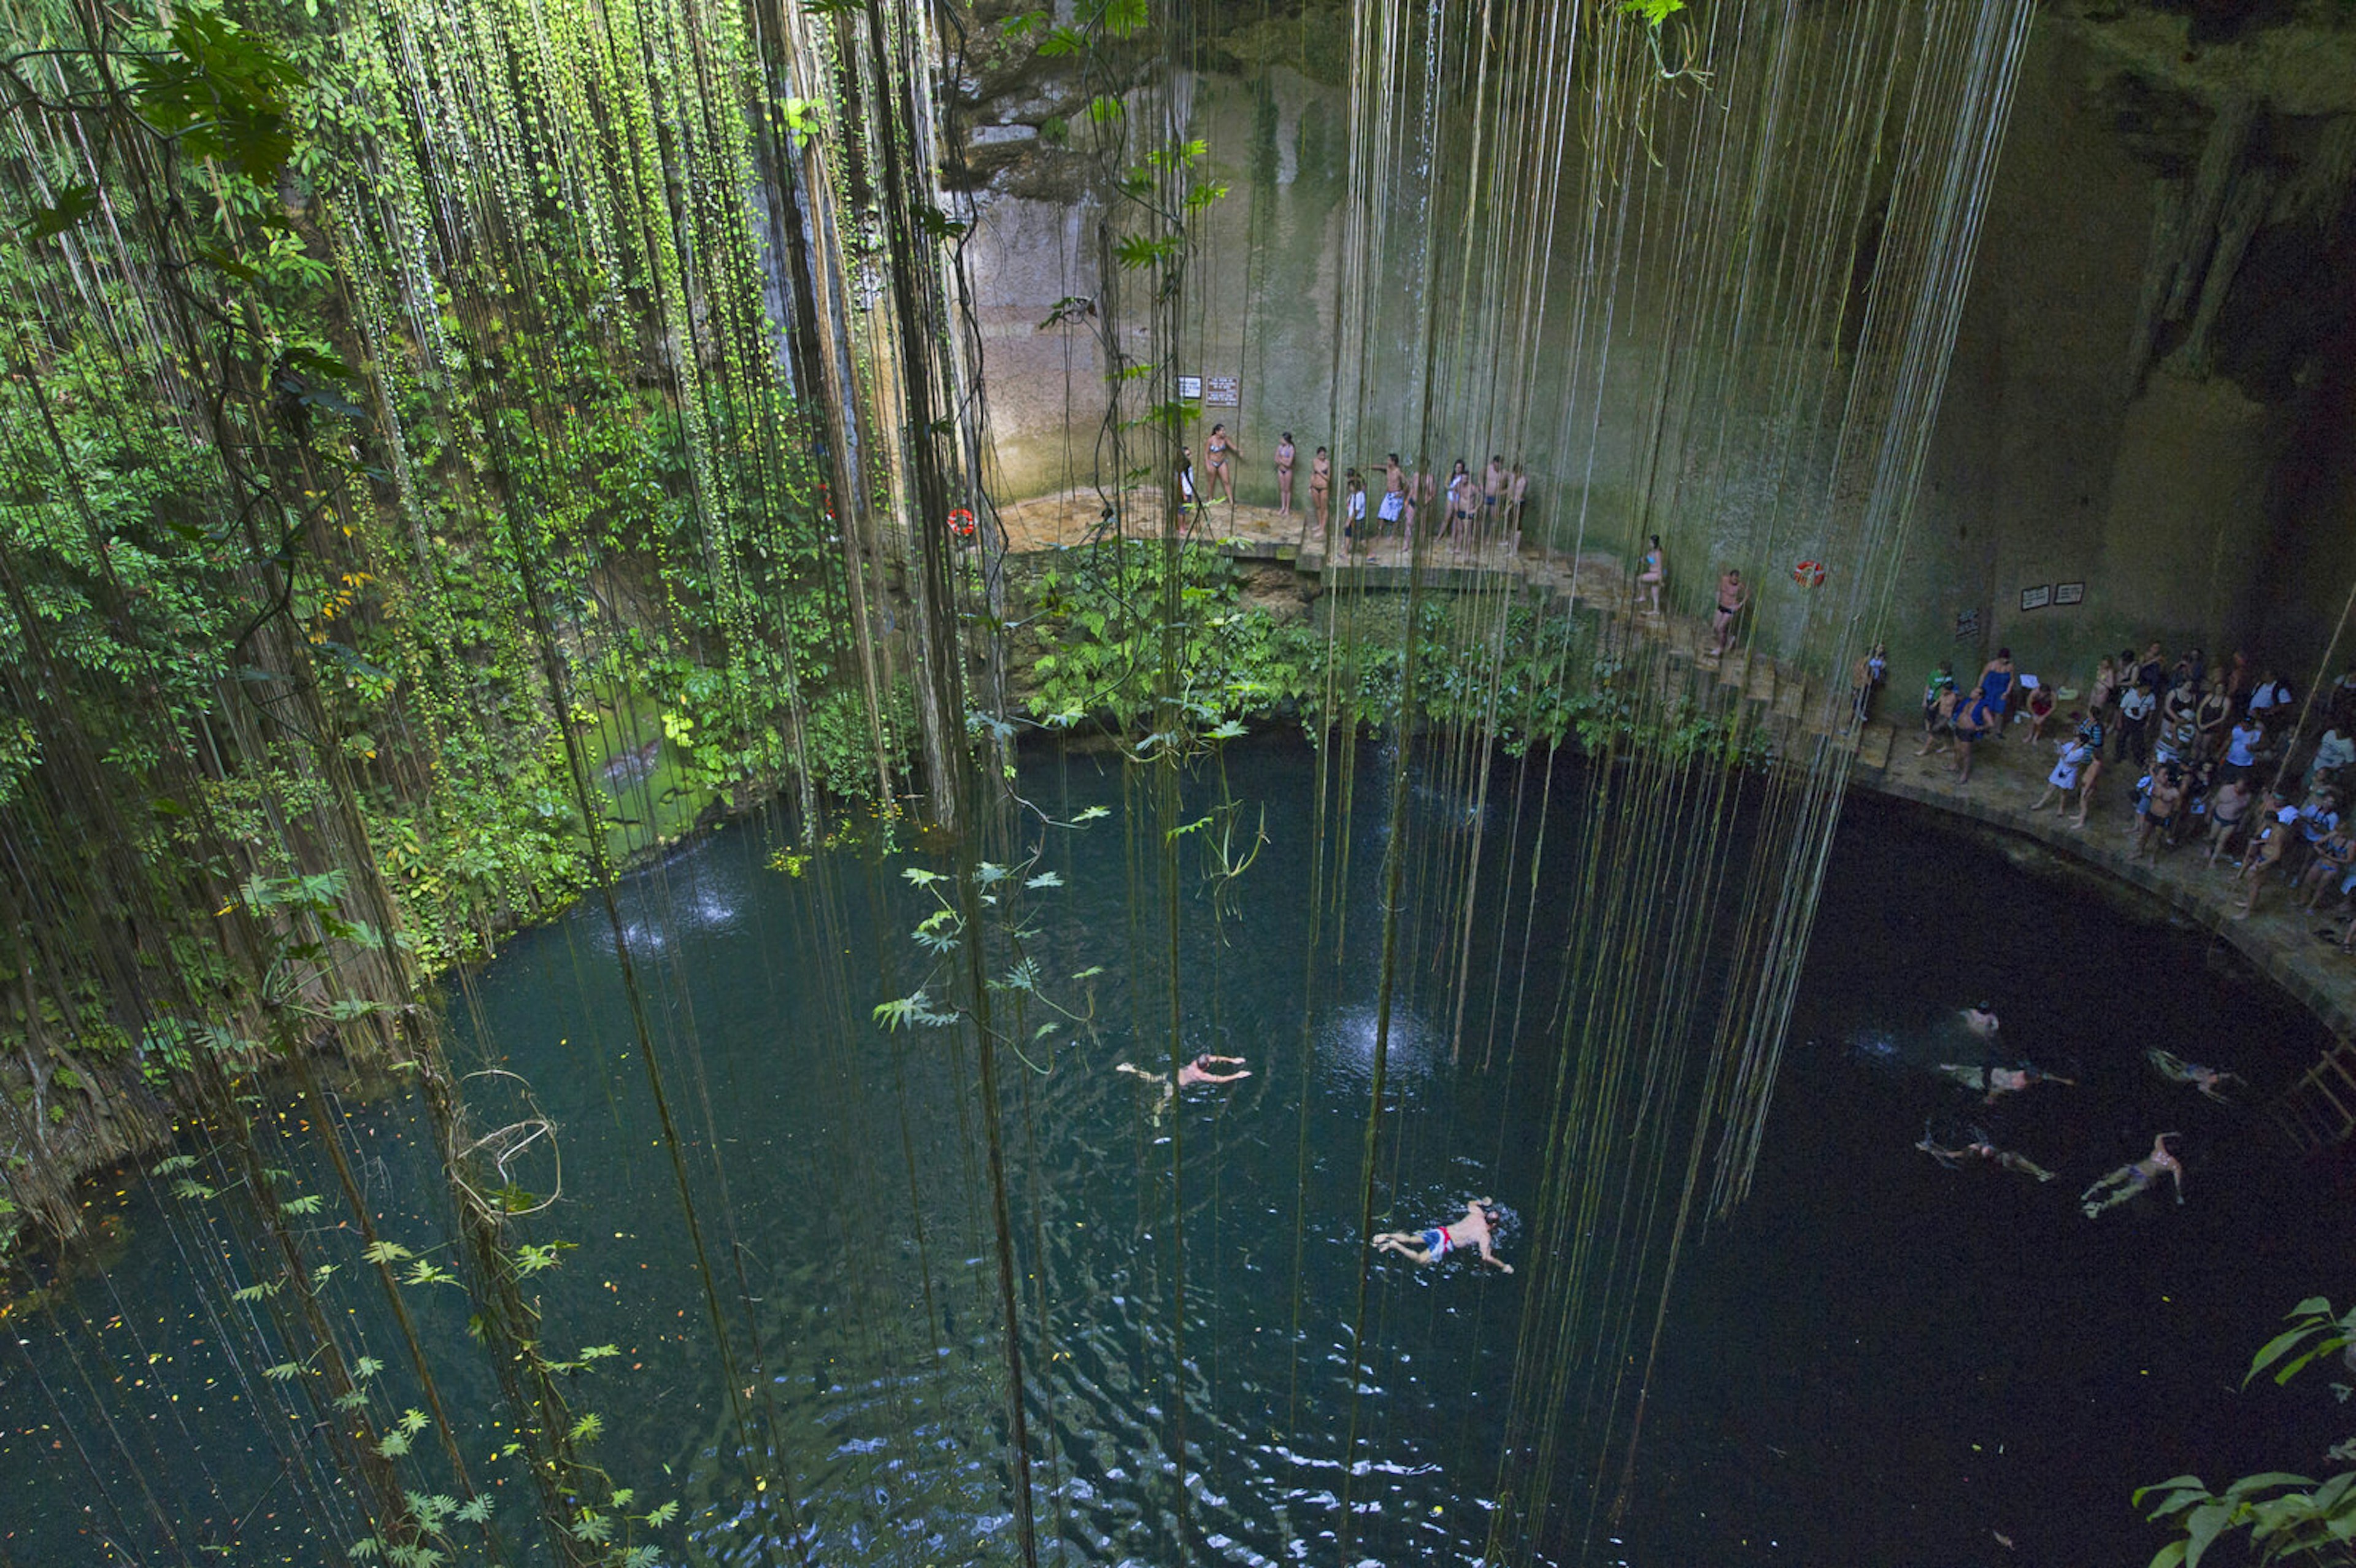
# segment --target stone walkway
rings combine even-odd
[[[2302,1094],[2356,1107],[2356,960],[2313,933],[2335,923],[2294,909],[2293,891],[2276,878],[2264,888],[2255,914],[2243,920],[2236,912],[2242,890],[2230,863],[2207,864],[2205,843],[2133,859],[2132,766],[2111,764],[2101,780],[2083,830],[2065,814],[2029,811],[2057,755],[2053,723],[2045,741],[2030,744],[2020,722],[2003,740],[1978,746],[1969,784],[1960,783],[1944,755],[1915,756],[1921,737],[1912,681],[1883,691],[1876,706],[1885,719],[1858,730],[1841,723],[1847,693],[1827,694],[1776,662],[1739,647],[1721,661],[1710,656],[1700,619],[1637,615],[1634,633],[1665,648],[1665,677],[1699,690],[1735,688],[1783,749],[1804,737],[1825,736],[1857,754],[1852,784],[2018,834],[2155,896],[2227,943],[2320,1019],[2340,1042],[2276,1108],[2277,1118],[2305,1142],[2285,1108]],[[1282,562],[1330,587],[1405,588],[1410,562],[1405,540],[1384,535],[1344,561],[1325,561],[1322,541],[1307,539],[1307,518],[1258,507],[1223,505],[1211,508],[1194,536],[1242,560]],[[1630,613],[1630,588],[1619,557],[1596,553],[1567,560],[1495,540],[1475,549],[1426,543],[1425,581],[1436,589],[1471,589],[1496,574],[1516,575],[1543,598],[1618,617]],[[1031,551],[1085,542],[1103,513],[1095,491],[1022,502],[1001,510],[1012,550]],[[1130,496],[1130,537],[1159,537],[1161,496],[1140,490]],[[2356,1122],[2356,1108],[2326,1115]]]

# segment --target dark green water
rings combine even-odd
[[[2249,1353],[2299,1296],[2338,1288],[2349,1198],[2323,1173],[2276,1163],[2261,1117],[2211,1105],[2144,1070],[2151,1043],[2276,1084],[2319,1043],[2306,1016],[2209,963],[2198,935],[2131,923],[2087,894],[2024,877],[1995,854],[1860,800],[1843,826],[1753,1200],[1688,1253],[1625,1518],[1594,1535],[1592,1560],[1636,1564],[2143,1563],[2154,1545],[2126,1501],[2142,1481],[2318,1464],[2338,1413],[2324,1388],[2235,1394]],[[1190,850],[1183,901],[1185,1044],[1250,1058],[1249,1080],[1185,1093],[1166,1120],[1117,1061],[1166,1066],[1152,836],[1118,775],[1091,759],[1035,763],[1025,787],[1056,817],[1110,807],[1087,829],[1052,831],[1033,950],[1055,999],[1093,1019],[1039,1039],[1002,1129],[1021,1273],[1043,1557],[1088,1563],[1336,1561],[1343,1492],[1355,1510],[1349,1557],[1385,1563],[1476,1558],[1487,1538],[1525,1287],[1547,1264],[1506,1237],[1516,1276],[1378,1262],[1366,1296],[1365,1371],[1353,1397],[1360,1165],[1373,1046],[1384,760],[1362,760],[1346,939],[1303,1001],[1311,762],[1292,745],[1239,749],[1227,778],[1270,840],[1221,914]],[[734,829],[631,882],[622,901],[723,1296],[754,1298],[737,1357],[761,1356],[816,1563],[916,1564],[1012,1560],[997,1278],[971,1056],[947,1031],[876,1032],[869,1010],[918,983],[916,856],[833,855],[795,878],[769,867],[770,837]],[[134,1179],[102,1189],[129,1242],[49,1312],[9,1318],[0,1563],[141,1562],[329,1560],[266,1404],[208,1211]],[[601,911],[515,940],[455,1013],[561,1128],[562,1200],[531,1232],[579,1243],[545,1280],[556,1346],[616,1345],[574,1396],[605,1419],[597,1453],[641,1507],[681,1499],[664,1559],[765,1562],[701,1302]],[[1515,1204],[1537,1178],[1562,887],[1537,899],[1530,982],[1514,1011],[1526,891],[1478,912],[1472,973],[1506,975],[1495,1017],[1476,986],[1463,1066],[1448,1060],[1452,994],[1415,961],[1394,1030],[1377,1225],[1437,1224],[1474,1189]],[[409,1107],[395,1100],[348,1113],[382,1232],[423,1250],[441,1238]],[[1985,1113],[1926,1071],[1957,1053],[1951,1008],[1993,995],[2017,1050],[2083,1087],[2040,1089]],[[2071,1199],[2165,1129],[2182,1130],[2190,1202],[2150,1196],[2089,1224]],[[2062,1174],[2053,1184],[1939,1168],[1912,1147],[1928,1115],[1988,1130]],[[457,1410],[489,1408],[456,1290],[414,1289]],[[1437,886],[1460,801],[1426,781],[1413,796],[1418,878]],[[524,1497],[480,1424],[462,1442],[530,1560]],[[380,1312],[363,1288],[344,1295],[371,1353],[399,1368]],[[1508,768],[1491,808],[1492,890],[1514,819]],[[319,1255],[358,1253],[328,1199]],[[539,1149],[514,1174],[543,1192],[557,1176]],[[1565,875],[1571,824],[1555,822],[1547,866]],[[472,1085],[485,1107],[519,1104],[507,1079]],[[1540,781],[1530,776],[1518,827],[1526,855]],[[1183,1492],[1170,1457],[1181,1407],[1188,1457]]]

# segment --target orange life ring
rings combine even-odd
[[[974,538],[977,527],[974,514],[971,510],[960,507],[948,513],[948,525],[952,535],[962,539]]]
[[[1804,560],[1796,564],[1794,570],[1794,580],[1804,587],[1821,587],[1826,580],[1826,570],[1822,563]]]

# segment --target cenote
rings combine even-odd
[[[915,1568],[1263,1563],[1674,1568],[2356,1562],[2345,1151],[2356,1136],[2356,12],[2332,0],[0,0],[0,1567]]]
[[[2136,1554],[2132,1486],[2329,1442],[2328,1414],[2233,1393],[2253,1347],[2337,1256],[2347,1201],[2276,1157],[2259,1120],[2150,1074],[2143,1052],[2203,1019],[2231,1019],[2236,1062],[2262,1091],[2311,1056],[2320,1031],[2276,993],[2218,965],[2200,933],[2126,913],[2090,886],[2029,875],[1987,845],[1898,806],[1862,798],[1842,822],[1750,1201],[1690,1244],[1674,1288],[1635,1455],[1576,1455],[1560,1477],[1609,1472],[1551,1520],[1540,1560],[1645,1564],[2010,1561],[2126,1562]],[[1531,1293],[1557,1262],[1530,1253],[1527,1218],[1562,1040],[1549,984],[1580,845],[1580,764],[1496,763],[1485,804],[1419,762],[1401,820],[1436,860],[1488,812],[1462,1030],[1431,961],[1403,964],[1388,1039],[1375,1223],[1413,1230],[1492,1192],[1512,1211],[1500,1245],[1516,1273],[1375,1257],[1360,1303],[1359,1181],[1377,1023],[1379,865],[1387,802],[1315,820],[1316,759],[1295,741],[1241,742],[1188,787],[1188,812],[1231,806],[1266,844],[1234,880],[1190,869],[1180,901],[1183,1049],[1248,1058],[1250,1078],[1186,1090],[1168,1111],[1117,1061],[1162,1068],[1163,934],[1135,889],[1154,838],[1138,771],[1101,753],[1033,758],[1019,783],[1050,827],[1028,950],[1048,995],[1083,1019],[1023,1035],[1004,1127],[1041,1558],[1085,1563],[1333,1562],[1346,1489],[1355,1561],[1483,1560]],[[624,882],[618,902],[725,1299],[744,1305],[734,1354],[751,1363],[811,1562],[906,1565],[1012,1556],[1002,1334],[971,1048],[953,1029],[881,1029],[872,1015],[925,967],[907,934],[933,902],[905,874],[940,862],[878,837],[804,854],[795,835],[756,821],[723,829]],[[678,1499],[687,1561],[755,1563],[784,1555],[747,1481],[605,918],[584,905],[453,985],[454,1052],[484,1099],[553,1125],[509,1168],[519,1187],[562,1196],[525,1234],[570,1247],[536,1282],[570,1343],[614,1348],[573,1378],[579,1408],[602,1413],[597,1462],[648,1500]],[[166,1219],[158,1182],[104,1189],[104,1275],[67,1279],[17,1326],[7,1373],[8,1562],[168,1560],[139,1488],[184,1543],[236,1541],[241,1561],[321,1560],[257,1401],[271,1398],[252,1353],[222,1354],[236,1313],[195,1204]],[[380,1233],[430,1261],[450,1253],[415,1095],[399,1090],[339,1104]],[[492,1470],[506,1436],[467,1349],[458,1289],[412,1290],[465,1451]],[[1931,1070],[1968,1051],[1957,1008],[1994,996],[2015,1050],[2074,1080],[1987,1108]],[[2150,1197],[2089,1222],[2072,1195],[2166,1129],[2181,1130],[2188,1201]],[[1951,1144],[1975,1121],[2060,1174],[2050,1187],[2006,1171],[1942,1168],[1913,1147],[1928,1118]],[[1303,918],[1320,845],[1361,861],[1321,935]],[[362,1302],[354,1335],[412,1408],[382,1311]],[[1446,945],[1436,923],[1410,926],[1410,954]],[[520,1486],[494,1490],[527,1540]],[[1371,794],[1388,763],[1371,747],[1357,770]]]

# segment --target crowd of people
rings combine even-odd
[[[1494,454],[1477,475],[1460,456],[1444,480],[1424,458],[1408,467],[1394,451],[1381,463],[1366,465],[1379,476],[1378,493],[1358,466],[1344,467],[1340,478],[1339,514],[1343,534],[1352,549],[1364,548],[1377,533],[1394,533],[1409,540],[1422,534],[1459,548],[1476,547],[1488,539],[1516,539],[1528,501],[1529,475],[1518,460],[1509,466],[1502,453]],[[1273,453],[1279,516],[1299,517],[1322,539],[1335,516],[1335,469],[1327,447],[1316,447],[1308,464],[1306,511],[1295,508],[1299,450],[1291,432],[1284,432]],[[1204,477],[1197,479],[1192,447],[1181,447],[1174,477],[1188,522],[1215,504],[1236,504],[1236,468],[1246,457],[1224,422],[1216,422],[1205,439]]]
[[[2170,660],[2156,641],[2138,654],[2131,648],[2101,658],[2081,706],[2062,709],[2081,694],[2017,670],[2008,648],[1999,648],[1967,688],[1944,663],[1930,677],[1922,694],[1922,738],[1916,757],[1944,761],[1967,783],[1977,746],[2011,736],[2054,747],[2057,757],[2030,810],[2074,811],[2072,827],[2083,829],[2103,781],[2115,773],[2132,784],[2113,792],[2131,800],[2132,858],[2195,851],[2235,883],[2235,916],[2246,917],[2278,886],[2306,913],[2346,913],[2356,890],[2356,826],[2342,822],[2356,759],[2356,667],[2305,708],[2290,682],[2238,651],[2217,668],[2195,647]],[[2344,952],[2356,952],[2356,918],[2332,933]]]

